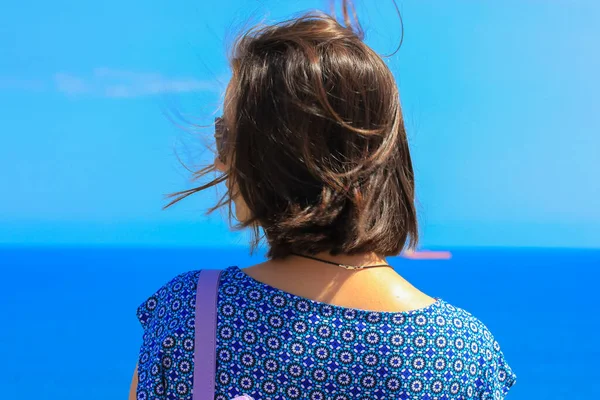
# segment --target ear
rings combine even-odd
[[[227,170],[227,166],[221,161],[219,157],[216,157],[214,161],[215,168],[219,171],[222,172],[226,172]]]

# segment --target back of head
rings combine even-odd
[[[226,93],[224,119],[227,131],[224,151],[227,168],[226,175],[198,189],[202,190],[227,177],[229,192],[222,205],[241,198],[248,209],[248,218],[240,222],[241,226],[262,227],[270,249],[269,257],[283,257],[293,252],[313,254],[325,251],[334,254],[350,254],[374,252],[383,256],[398,254],[409,240],[413,246],[417,239],[417,223],[414,202],[414,177],[397,88],[393,75],[382,58],[364,43],[360,27],[351,23],[344,1],[344,24],[325,14],[310,14],[274,25],[253,28],[236,41],[231,59],[232,77]]]

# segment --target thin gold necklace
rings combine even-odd
[[[305,258],[337,266],[349,270],[360,270],[366,268],[378,267],[391,266],[388,264],[367,265],[363,266],[355,266],[343,264],[338,263],[326,260],[311,256],[299,254],[297,253],[290,253],[296,256]]]

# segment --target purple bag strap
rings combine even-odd
[[[215,385],[216,355],[216,340],[217,306],[218,288],[221,270],[201,270],[197,285],[195,313],[195,339],[194,366],[192,396],[193,400],[203,400],[214,399]]]

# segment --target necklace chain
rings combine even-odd
[[[337,266],[349,270],[360,270],[365,268],[380,267],[389,266],[389,264],[366,265],[362,266],[355,266],[344,264],[338,263],[331,261],[326,260],[311,256],[295,253],[291,253],[296,256],[313,260]]]

